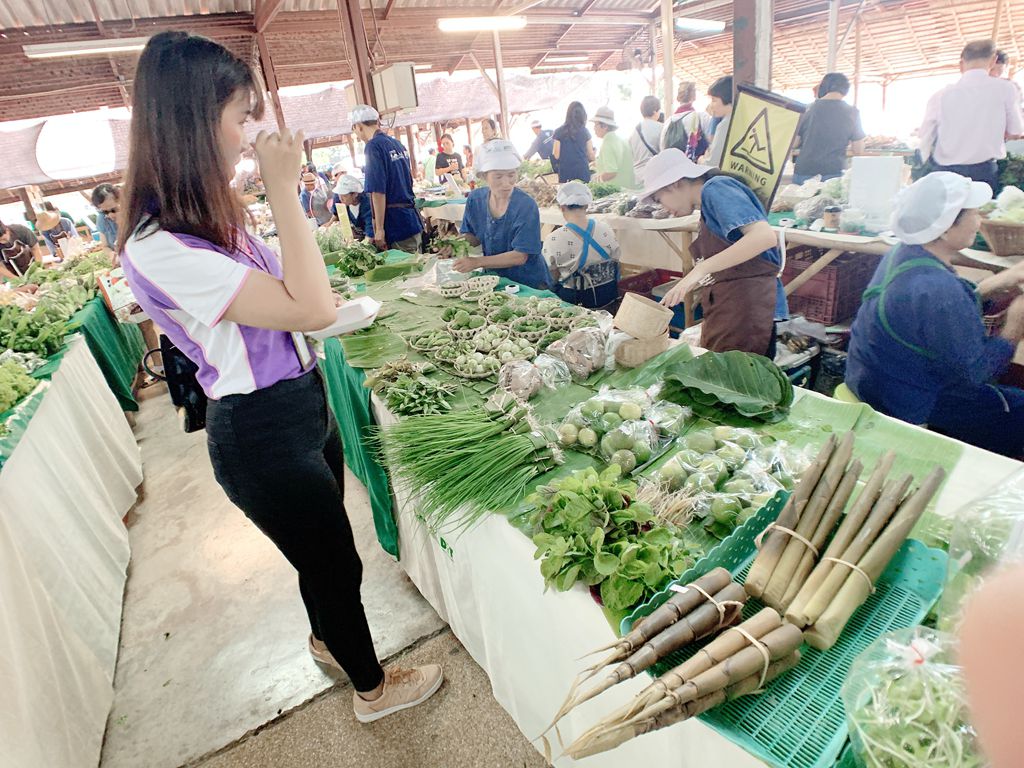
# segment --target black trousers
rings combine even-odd
[[[299,585],[313,634],[324,642],[359,691],[373,690],[383,679],[383,671],[377,660],[360,595],[362,568],[343,501],[343,453],[338,427],[327,404],[324,383],[317,370],[246,395],[231,395],[209,403],[207,415],[208,447],[216,479],[231,500],[273,542],[298,572]]]
[[[935,166],[933,171],[947,171],[956,173],[969,178],[975,181],[988,183],[995,194],[998,188],[998,169],[996,160],[991,160],[985,162],[967,165]]]

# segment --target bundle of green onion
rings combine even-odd
[[[482,410],[410,417],[380,430],[379,439],[383,454],[397,483],[418,494],[421,516],[433,532],[449,532],[467,529],[489,512],[511,509],[522,499],[531,480],[555,467],[563,459],[554,444],[554,434],[546,434],[534,426],[528,409],[507,392],[493,394]]]

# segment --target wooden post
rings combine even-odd
[[[733,75],[735,84],[746,83],[767,89],[771,88],[771,62],[772,26],[774,15],[774,0],[733,0]]]
[[[649,85],[650,87],[650,95],[657,95],[657,77],[656,68],[657,62],[654,54],[656,37],[658,33],[658,26],[655,22],[648,25],[648,33],[649,41],[652,53],[651,58],[651,69]],[[669,105],[661,105],[668,115],[672,113],[669,109]]]
[[[352,165],[354,171],[356,167],[356,155],[354,142],[351,134],[345,136],[345,144],[347,145],[352,161]]]
[[[991,38],[994,42],[997,42],[998,38],[1001,20],[1004,8],[1004,0],[997,0],[995,15],[994,17]]]
[[[500,123],[502,131],[502,135],[507,139],[509,136],[509,124],[508,103],[504,73],[500,36],[498,31],[493,31],[492,35],[494,52],[496,83],[498,91],[498,95],[500,115]]]
[[[411,171],[414,178],[420,178],[416,156],[413,129],[411,125],[406,125],[406,137],[409,149]]]
[[[663,110],[667,116],[673,113],[674,102],[674,89],[673,85],[674,69],[674,35],[673,0],[661,0],[661,27],[663,78]]]
[[[439,150],[442,133],[442,131],[439,123],[435,122],[433,124],[433,128],[435,140],[435,149]]]
[[[838,21],[840,0],[830,0],[829,5],[828,28],[828,48],[826,68],[826,72],[835,72],[837,67],[838,45]]]
[[[26,221],[34,224],[36,217],[36,213],[34,209],[31,197],[27,188],[25,187],[20,187],[15,190],[24,207]]]
[[[465,120],[465,127],[467,131],[467,144],[471,147],[473,146],[472,133],[472,126],[471,119],[467,117]]]
[[[377,107],[371,76],[372,61],[367,44],[367,38],[362,15],[361,3],[338,0],[338,10],[341,29],[346,39],[350,56],[350,65],[356,96],[364,104]]]
[[[264,34],[261,32],[256,35],[257,46],[261,67],[270,95],[273,109],[279,130],[283,130],[286,124],[278,89],[275,70]]]
[[[854,79],[853,88],[854,92],[853,101],[854,106],[858,105],[860,81],[861,55],[862,50],[861,43],[861,20],[858,14],[855,24],[855,47],[854,70]]]
[[[307,162],[313,162],[312,157],[313,143],[313,139],[306,139],[303,143],[304,151],[306,158]]]

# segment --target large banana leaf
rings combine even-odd
[[[730,351],[723,353],[710,352],[675,366],[664,375],[668,385],[661,394],[688,405],[697,404],[703,408],[718,407],[746,417],[775,422],[784,417],[793,401],[793,388],[785,374],[767,358],[738,351]]]

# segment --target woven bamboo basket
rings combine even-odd
[[[614,326],[639,340],[650,340],[665,334],[674,315],[673,311],[639,294],[627,292],[624,297],[614,319]]]
[[[626,367],[638,367],[648,360],[666,350],[669,344],[669,335],[667,331],[663,334],[647,340],[631,339],[623,342],[616,347],[615,358],[617,363]]]
[[[981,232],[993,253],[999,257],[1024,255],[1024,224],[983,219],[981,223]]]

